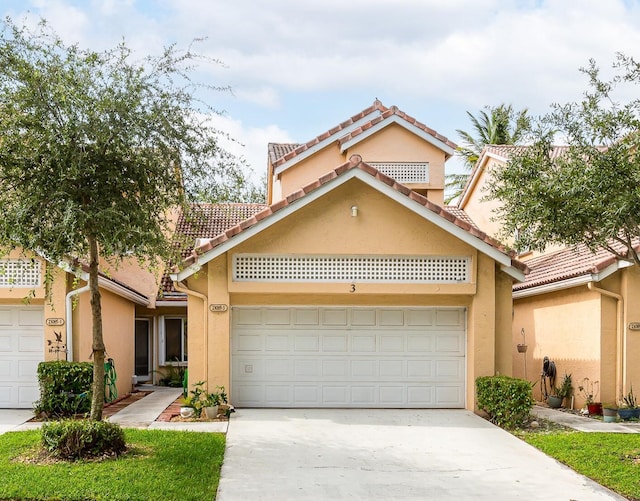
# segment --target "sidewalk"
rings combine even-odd
[[[620,433],[640,433],[640,423],[636,422],[632,423],[628,422],[606,423],[602,421],[578,415],[572,413],[536,405],[533,407],[532,412],[538,418],[545,419],[582,432],[597,432]]]
[[[124,428],[153,429],[202,432],[212,432],[227,433],[228,421],[192,422],[182,422],[158,421],[159,416],[182,394],[182,388],[169,388],[155,386],[145,397],[135,401],[105,419],[111,422],[117,423]],[[43,423],[28,421],[34,416],[30,410],[2,410],[0,424],[0,432],[30,430],[39,428]]]

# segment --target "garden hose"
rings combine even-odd
[[[117,391],[116,384],[117,376],[115,368],[114,360],[112,358],[108,358],[104,366],[105,368],[105,402],[111,402],[117,398]]]

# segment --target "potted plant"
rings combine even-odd
[[[591,381],[587,376],[582,380],[582,384],[578,388],[580,393],[585,399],[589,415],[602,415],[602,403],[595,401],[599,392],[599,381]]]
[[[206,417],[209,419],[213,419],[217,417],[219,410],[220,403],[227,404],[227,397],[224,386],[217,386],[216,391],[211,393],[205,392],[203,400],[203,405],[205,412]]]
[[[571,374],[565,373],[562,383],[559,387],[555,387],[552,389],[552,393],[548,398],[547,402],[550,408],[558,408],[562,406],[562,403],[565,398],[569,397],[573,390]]]
[[[189,418],[194,417],[195,411],[191,397],[181,398],[180,416],[184,418]]]
[[[620,418],[624,420],[628,420],[632,418],[636,418],[636,419],[640,417],[640,409],[638,406],[637,400],[633,393],[632,386],[629,392],[624,396],[620,406],[618,410],[618,414]]]
[[[604,422],[615,422],[617,418],[618,414],[618,406],[614,404],[603,404],[603,418]]]

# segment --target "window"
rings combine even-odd
[[[182,317],[160,317],[160,351],[161,365],[166,365],[166,363],[186,363],[188,360],[188,355],[187,348],[188,344],[187,333],[187,325],[186,318]]]

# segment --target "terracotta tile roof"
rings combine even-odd
[[[530,270],[524,282],[514,284],[513,290],[518,291],[587,275],[599,273],[617,261],[616,256],[602,248],[593,253],[584,245],[580,245],[563,249],[558,251],[527,260],[526,263]],[[618,250],[622,250],[622,246],[611,244]]]
[[[218,204],[194,204],[191,208],[193,214],[188,216],[183,213],[179,214],[175,232],[174,244],[182,247],[181,254],[183,258],[189,256],[196,245],[197,239],[209,239],[223,233],[227,230],[250,218],[256,213],[268,207],[264,204],[250,203],[220,203]],[[170,279],[167,271],[162,278],[161,291],[164,301],[172,296],[184,300],[184,294],[176,292]]]
[[[455,206],[445,206],[444,209],[451,213],[459,219],[466,222],[472,226],[479,229],[479,228],[468,214],[464,210],[459,208]]]
[[[502,157],[508,160],[512,155],[523,153],[529,147],[521,145],[488,145],[484,148],[486,152],[492,154]],[[568,146],[553,145],[550,156],[553,161],[558,158],[568,151]]]
[[[297,145],[289,144],[277,144],[273,143],[269,145],[269,153],[272,166],[277,167],[332,136],[336,136],[336,140],[341,144],[356,137],[382,121],[395,115],[410,123],[453,149],[457,149],[457,145],[441,134],[418,121],[414,118],[400,110],[395,105],[387,109],[379,100],[375,100],[373,105],[352,116],[347,120],[319,135],[306,143]],[[348,131],[341,135],[340,133],[360,120],[377,111],[377,116],[354,130]]]
[[[270,162],[273,164],[280,158],[293,151],[301,145],[298,143],[268,143],[268,153]]]
[[[334,179],[352,169],[360,169],[415,202],[423,206],[464,230],[470,234],[511,257],[513,266],[526,273],[528,267],[523,263],[515,259],[515,252],[509,250],[498,241],[480,230],[474,225],[432,202],[425,197],[408,188],[364,162],[359,155],[353,155],[348,161],[297,191],[290,194],[281,200],[255,213],[249,218],[230,228],[199,246],[183,261],[182,266],[187,267],[196,262],[197,256],[210,251],[247,229],[255,225]]]

